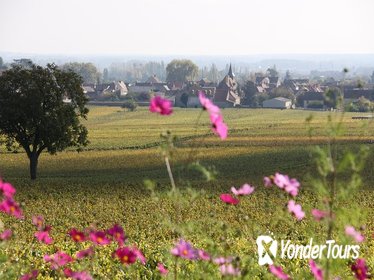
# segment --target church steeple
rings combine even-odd
[[[228,75],[229,76],[233,79],[235,76],[232,70],[232,66],[230,62],[230,65]]]

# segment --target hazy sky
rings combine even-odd
[[[374,0],[195,0],[83,0],[0,0],[0,51],[54,54],[135,54],[160,55],[187,54],[194,55],[225,55],[303,53],[374,53]]]

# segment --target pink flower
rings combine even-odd
[[[20,280],[28,280],[37,279],[38,274],[39,274],[38,270],[32,270],[30,273],[22,275],[20,278]]]
[[[294,178],[290,179],[287,175],[279,174],[281,173],[276,173],[273,180],[275,185],[276,185],[280,188],[285,190],[288,193],[294,197],[297,196],[300,185],[300,183]]]
[[[231,264],[224,264],[220,266],[220,271],[222,275],[229,275],[236,276],[240,275],[240,271],[239,268],[233,268],[235,267]]]
[[[222,201],[228,204],[237,205],[239,202],[239,200],[235,198],[230,194],[221,194],[220,197],[221,201]]]
[[[315,279],[318,280],[323,280],[323,272],[321,268],[319,268],[313,260],[309,260],[309,264],[311,271],[314,276]]]
[[[82,242],[86,240],[86,237],[84,233],[80,231],[78,231],[78,230],[74,228],[69,231],[69,234],[74,241],[77,242]]]
[[[220,110],[219,107],[218,107],[212,103],[210,99],[209,100],[201,90],[199,93],[199,100],[204,110],[207,110],[210,115],[215,114],[217,115],[220,114]]]
[[[320,221],[325,218],[329,216],[329,212],[326,211],[322,211],[317,209],[312,209],[311,213],[316,221]]]
[[[52,227],[48,226],[44,228],[44,230],[39,231],[34,234],[34,235],[38,240],[39,241],[48,245],[50,245],[53,241],[54,240],[50,237],[49,232],[52,229],[50,228]]]
[[[86,257],[89,257],[94,255],[94,251],[93,247],[89,247],[89,248],[79,251],[76,254],[76,258],[78,259],[82,259]]]
[[[256,189],[248,184],[245,184],[238,190],[234,187],[231,188],[232,193],[235,195],[239,196],[244,195],[248,195],[252,193],[252,192]]]
[[[181,239],[177,245],[171,250],[171,254],[178,257],[186,259],[196,259],[196,251],[189,242],[184,241],[186,240]]]
[[[263,179],[264,185],[266,187],[271,187],[273,183],[272,179],[271,178],[272,176],[268,177],[264,177]]]
[[[226,257],[228,258],[222,257],[218,257],[216,258],[212,261],[216,264],[221,265],[231,263],[233,259],[232,257]]]
[[[10,238],[12,235],[12,231],[9,229],[5,230],[0,234],[0,240],[6,240],[10,239]]]
[[[164,99],[159,96],[156,96],[151,99],[149,108],[150,112],[160,113],[162,115],[170,115],[172,112],[172,105],[170,100]]]
[[[279,266],[270,265],[269,267],[269,271],[276,277],[279,279],[283,280],[287,280],[290,279],[290,276],[283,272],[282,268]]]
[[[205,251],[200,249],[196,252],[198,253],[198,257],[202,260],[206,260],[209,261],[210,259],[210,255]]]
[[[37,216],[33,216],[32,219],[32,223],[36,226],[38,230],[42,230],[44,227],[44,220],[43,216],[39,216],[41,215]]]
[[[301,220],[305,217],[305,212],[302,211],[302,209],[301,205],[297,204],[296,204],[294,200],[290,200],[288,203],[288,211],[296,217],[296,219],[300,221]]]
[[[146,261],[146,259],[142,252],[136,247],[134,246],[132,249],[136,256],[143,265],[145,265]]]
[[[23,219],[23,215],[18,203],[13,200],[12,198],[6,197],[0,204],[0,211],[13,216],[19,219]]]
[[[364,280],[369,279],[368,272],[368,268],[366,265],[365,259],[360,258],[356,260],[356,264],[355,262],[351,267],[352,271],[355,273],[356,279],[360,280]]]
[[[51,263],[51,269],[55,270],[73,261],[73,260],[69,255],[64,252],[60,251],[59,251],[52,255],[45,255],[44,257],[44,261],[47,262]]]
[[[91,241],[98,245],[106,245],[110,243],[110,240],[106,237],[106,233],[102,231],[95,231],[97,232],[92,232],[89,234],[90,238]]]
[[[296,179],[292,178],[293,179],[290,179],[288,183],[285,187],[285,191],[289,194],[294,197],[297,196],[300,185],[300,184]]]
[[[162,263],[158,263],[157,268],[161,275],[167,275],[169,271],[165,267]]]
[[[228,131],[228,127],[227,126],[223,121],[223,119],[221,115],[219,115],[211,114],[210,117],[213,132],[216,134],[223,140],[227,138]]]
[[[273,180],[275,185],[276,185],[280,188],[283,189],[288,183],[289,179],[287,175],[284,175],[279,173],[275,173],[274,178]]]
[[[5,197],[9,198],[13,198],[13,197],[16,192],[15,188],[9,183],[4,183],[0,178],[0,189]]]
[[[65,277],[74,279],[79,280],[91,280],[93,279],[91,275],[88,272],[84,271],[79,272],[75,272],[68,268],[66,268],[63,270]]]
[[[127,247],[122,247],[124,248],[119,248],[115,251],[113,256],[118,258],[119,259],[121,263],[126,265],[135,263],[136,259],[137,261],[137,256],[136,254],[131,248]]]
[[[107,233],[113,237],[118,243],[121,247],[123,245],[127,238],[126,237],[123,229],[120,225],[116,224],[114,226],[107,231]]]
[[[364,237],[360,232],[356,231],[354,227],[352,226],[347,226],[346,225],[345,230],[346,235],[351,236],[356,242],[360,243],[364,241],[365,239]]]

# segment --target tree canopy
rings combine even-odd
[[[33,64],[29,67],[14,65],[0,76],[0,135],[4,136],[8,149],[14,149],[17,144],[25,150],[30,161],[30,177],[35,180],[38,161],[41,152],[45,150],[52,154],[73,146],[79,149],[87,144],[87,130],[80,122],[81,118],[86,118],[89,109],[85,107],[87,100],[81,87],[82,81],[81,77],[72,71],[63,71],[56,66],[49,64],[44,68]]]
[[[82,77],[84,83],[90,84],[97,83],[101,78],[101,74],[93,63],[83,63],[73,62],[71,63],[67,63],[63,65],[62,66],[62,70],[67,71],[67,70],[71,70]]]
[[[173,60],[167,65],[166,70],[167,75],[166,80],[170,82],[173,81],[185,82],[189,80],[193,80],[196,76],[198,73],[198,66],[195,64],[190,60]]]

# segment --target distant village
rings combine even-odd
[[[82,88],[91,104],[104,105],[117,105],[129,100],[139,105],[147,106],[151,97],[157,95],[171,100],[176,107],[189,108],[196,108],[200,106],[198,93],[202,92],[216,104],[222,108],[236,107],[241,108],[267,108],[290,109],[301,108],[315,110],[324,110],[337,109],[337,100],[341,98],[345,107],[349,111],[373,111],[374,97],[374,71],[368,81],[363,82],[357,79],[336,79],[332,77],[326,77],[320,81],[312,81],[307,78],[293,78],[289,72],[282,78],[278,74],[274,66],[265,72],[254,73],[246,79],[241,78],[239,82],[230,63],[227,72],[221,81],[215,82],[203,76],[198,80],[174,81],[163,81],[155,74],[149,76],[147,80],[132,82],[123,81],[99,82],[83,83]],[[14,62],[23,64],[31,62],[26,59]]]
[[[199,92],[203,92],[216,104],[221,108],[238,107],[246,108],[254,107],[288,109],[301,108],[319,110],[326,110],[334,108],[334,104],[326,97],[326,93],[330,89],[333,94],[338,94],[333,91],[340,91],[344,100],[344,104],[353,106],[360,100],[370,104],[367,111],[371,109],[371,104],[374,100],[374,72],[369,83],[362,85],[357,81],[346,83],[342,81],[331,78],[319,83],[313,83],[308,79],[295,79],[286,76],[282,81],[278,76],[267,74],[257,73],[253,81],[248,81],[243,85],[239,85],[237,81],[231,65],[230,64],[229,70],[223,79],[217,84],[205,78],[196,81],[178,82],[179,81],[169,82],[162,81],[155,75],[151,76],[144,82],[127,83],[123,81],[115,81],[110,83],[98,84],[83,84],[84,91],[92,102],[110,101],[133,98],[141,105],[146,105],[151,95],[158,95],[171,100],[176,107],[191,108],[196,108],[200,106],[198,95]],[[250,102],[251,99],[257,98],[259,102]],[[359,108],[355,111],[366,111]],[[338,97],[332,96],[333,99]]]

